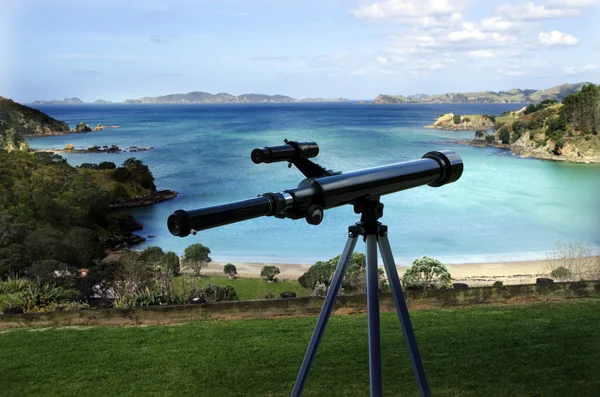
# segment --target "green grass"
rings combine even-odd
[[[275,283],[268,283],[265,279],[253,278],[240,278],[233,280],[223,276],[205,276],[198,280],[198,285],[203,285],[210,282],[222,285],[229,285],[233,286],[237,293],[240,300],[244,300],[263,299],[268,292],[271,292],[276,298],[280,298],[280,293],[285,292],[296,292],[298,297],[307,296],[311,296],[311,291],[303,287],[295,280],[283,281],[279,281]]]
[[[18,396],[283,396],[289,395],[315,323],[316,317],[268,320],[206,321],[175,325],[7,330],[0,333],[0,393],[3,397]],[[600,389],[600,299],[589,299],[555,303],[546,303],[523,306],[485,306],[448,310],[427,310],[412,312],[412,319],[434,396],[597,396]],[[332,317],[305,388],[305,396],[367,396],[369,383],[366,315]],[[381,319],[384,392],[386,396],[418,396],[418,391],[395,313],[383,313]]]

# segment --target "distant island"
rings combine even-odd
[[[518,110],[504,112],[500,116],[488,115],[475,115],[463,116],[452,113],[442,115],[428,128],[437,128],[449,130],[476,129],[474,139],[457,141],[470,146],[490,146],[508,149],[514,154],[523,157],[533,157],[543,159],[574,162],[600,162],[600,85],[589,84],[584,86],[579,92],[564,97],[561,104],[553,99],[547,99],[537,104],[531,104]],[[485,130],[493,130],[491,134]]]
[[[298,99],[283,95],[245,94],[237,96],[226,93],[211,94],[206,92],[195,91],[184,94],[172,94],[154,97],[144,97],[137,99],[128,99],[120,103],[131,104],[218,104],[241,103],[313,103],[346,102],[350,100],[341,97],[337,98],[322,98],[318,97],[310,98]],[[34,105],[62,105],[85,104],[79,98],[74,97],[61,100],[37,100],[32,103]],[[97,99],[91,104],[101,105],[117,103],[101,99]]]
[[[464,93],[450,93],[435,95],[420,94],[407,96],[397,95],[378,95],[370,104],[392,104],[425,103],[435,104],[450,103],[536,103],[545,100],[553,100],[560,101],[568,95],[579,92],[583,86],[591,83],[578,83],[576,84],[565,84],[542,90],[524,89],[514,89],[496,92],[492,91],[487,91]]]
[[[199,91],[195,91],[184,94],[174,94],[155,97],[145,97],[138,99],[126,99],[123,103],[130,104],[217,104],[240,103],[283,103],[306,102],[344,102],[349,100],[343,98],[330,99],[320,98],[316,98],[296,99],[288,96],[282,95],[246,94],[237,96],[226,93],[222,93],[212,94]]]
[[[62,100],[38,100],[33,102],[34,105],[49,105],[68,104],[83,104],[84,102],[80,100],[80,99],[76,97],[71,97],[73,98],[66,98]]]

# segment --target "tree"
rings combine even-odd
[[[162,258],[162,262],[166,268],[170,271],[173,276],[178,276],[181,274],[180,261],[179,256],[175,253],[171,251],[168,251]]]
[[[306,288],[314,289],[317,283],[321,283],[328,287],[341,256],[339,255],[327,261],[318,261],[305,273],[298,279],[299,283]],[[343,287],[353,289],[353,281],[358,281],[359,275],[365,275],[366,257],[363,253],[354,252],[351,257],[343,283]]]
[[[475,138],[478,139],[484,138],[485,135],[485,131],[481,130],[476,130],[475,133]]]
[[[506,128],[502,128],[499,133],[499,137],[503,144],[509,144],[510,142],[510,133],[508,129]]]
[[[459,124],[461,121],[461,116],[458,114],[454,114],[453,117],[453,123],[455,124]]]
[[[140,260],[144,261],[152,265],[158,265],[162,264],[162,261],[165,254],[161,247],[155,246],[151,246],[143,250],[140,254]]]
[[[438,288],[447,288],[451,286],[451,276],[446,266],[438,260],[425,256],[412,262],[412,265],[405,273],[402,278],[402,284],[408,289],[422,289],[424,290],[431,285],[434,285]]]
[[[227,263],[224,267],[223,272],[228,275],[232,277],[235,276],[237,276],[237,271],[236,266],[230,263]]]
[[[280,270],[278,267],[274,266],[267,265],[262,268],[261,273],[261,277],[265,278],[269,281],[274,281],[275,277],[279,274],[280,274]]]
[[[208,255],[211,252],[209,248],[198,243],[189,246],[185,249],[184,254],[184,262],[187,266],[191,267],[196,277],[201,277],[201,269],[207,266],[211,259]]]
[[[114,163],[105,161],[99,164],[98,167],[99,170],[109,170],[116,169],[116,165]]]

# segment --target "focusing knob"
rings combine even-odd
[[[321,223],[322,221],[324,216],[324,212],[323,208],[317,205],[309,205],[306,211],[306,216],[305,216],[307,223],[311,224],[312,225],[317,225]]]

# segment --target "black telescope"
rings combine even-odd
[[[285,145],[253,150],[251,156],[254,163],[280,161],[289,161],[298,167],[308,177],[296,188],[277,193],[266,193],[251,199],[186,211],[182,210],[175,211],[168,219],[168,228],[173,235],[183,237],[195,232],[263,216],[297,219],[304,218],[311,224],[318,224],[322,221],[325,210],[347,204],[356,204],[363,200],[379,200],[380,196],[424,185],[437,187],[454,182],[460,178],[463,170],[462,158],[454,152],[448,150],[428,152],[421,159],[343,173],[329,172],[306,158],[318,155],[318,145],[313,142],[289,142]]]

